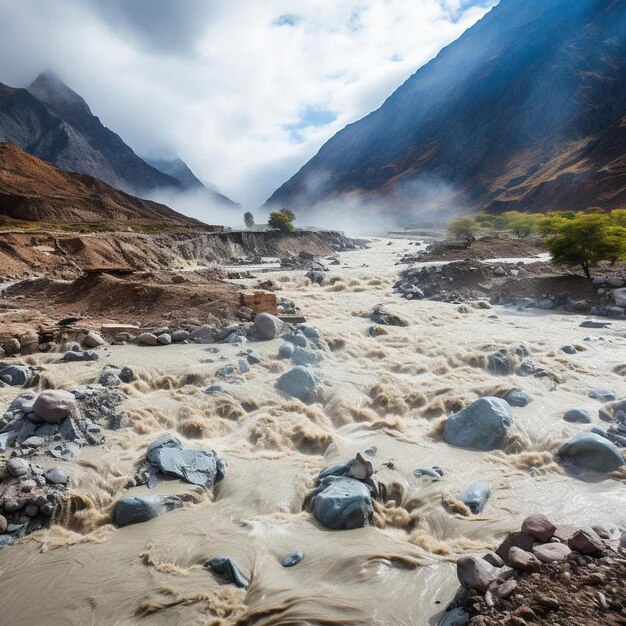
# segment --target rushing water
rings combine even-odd
[[[397,258],[416,248],[401,240],[379,240],[370,249],[343,254],[323,286],[311,285],[300,272],[271,273],[283,288],[280,294],[295,300],[329,346],[316,372],[323,383],[320,401],[308,406],[279,394],[274,383],[288,365],[275,357],[280,340],[251,344],[264,358],[229,389],[230,395],[212,396],[204,393],[219,366],[234,361],[240,348],[224,345],[213,355],[202,344],[161,347],[114,346],[96,363],[58,364],[58,354],[34,356],[50,386],[71,389],[80,383],[95,382],[104,363],[133,366],[140,379],[122,388],[129,395],[122,408],[129,414],[130,428],[109,433],[103,447],[83,448],[75,460],[65,464],[72,479],[72,508],[52,527],[0,552],[1,624],[103,624],[346,624],[396,626],[433,625],[456,589],[454,561],[458,554],[489,549],[530,512],[542,512],[561,523],[626,522],[625,477],[584,480],[567,475],[554,460],[559,443],[590,426],[568,424],[561,419],[565,409],[590,407],[597,421],[598,402],[586,396],[591,387],[611,387],[625,398],[626,324],[614,321],[612,330],[579,329],[580,317],[554,314],[514,315],[501,308],[460,313],[455,306],[424,301],[403,301],[390,292],[398,274]],[[228,474],[211,495],[180,481],[165,481],[149,493],[190,493],[194,502],[150,522],[117,529],[110,524],[110,511],[149,443],[166,430],[182,438],[189,446],[214,448],[228,460]],[[318,524],[302,505],[320,470],[374,444],[378,449],[373,466],[395,500],[377,506],[372,527],[349,531],[329,531]],[[440,437],[442,416],[480,396],[494,394],[518,386],[534,396],[531,406],[513,409],[517,430],[504,451],[486,454],[450,447]],[[558,380],[493,376],[485,371],[485,356],[495,349],[526,344],[534,361],[551,371]],[[246,591],[224,584],[202,566],[213,556],[232,556],[253,581]],[[492,484],[492,496],[482,515],[471,516],[451,498],[478,478]],[[387,334],[372,338],[366,313],[379,303],[409,320],[408,327],[387,327]],[[440,465],[446,472],[442,481],[413,477],[413,468]],[[306,555],[297,567],[282,568],[278,559],[298,548]],[[571,357],[558,350],[563,344],[575,344],[584,350]],[[3,388],[0,398],[7,405],[17,390]],[[392,460],[395,470],[381,465]],[[52,459],[37,459],[50,467]]]

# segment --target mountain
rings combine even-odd
[[[176,179],[182,186],[184,190],[189,191],[205,190],[217,200],[223,204],[233,205],[240,208],[239,204],[232,201],[221,193],[216,187],[200,181],[185,162],[178,157],[170,158],[150,158],[144,157],[144,160],[150,165],[161,172]]]
[[[413,75],[374,112],[334,135],[303,168],[272,195],[265,206],[302,210],[333,205],[337,200],[358,202],[364,210],[380,210],[405,216],[425,216],[445,209],[542,211],[560,209],[584,209],[592,205],[610,208],[626,205],[626,3],[622,0],[502,0],[487,15]]]
[[[8,143],[0,142],[0,219],[8,219],[66,224],[73,223],[91,223],[152,224],[193,227],[204,226],[201,222],[182,215],[164,205],[134,197],[88,175],[66,172]]]
[[[116,134],[102,124],[98,117],[94,116],[84,99],[68,87],[54,73],[46,72],[39,75],[27,89],[19,89],[0,84],[0,140],[12,143],[22,149],[67,171],[88,174],[128,193],[143,195],[166,189],[185,190],[185,185],[175,177],[161,171],[145,162]],[[236,206],[224,196],[207,189],[210,199],[219,204]]]

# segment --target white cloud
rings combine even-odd
[[[317,151],[334,133],[378,107],[413,72],[482,16],[496,0],[204,0],[211,10],[198,10],[203,2],[182,3],[172,0],[115,2],[115,10],[102,11],[103,0],[0,0],[0,23],[6,25],[0,43],[0,82],[24,86],[42,70],[50,67],[86,99],[96,114],[140,153],[167,151],[179,154],[200,177],[216,184],[225,194],[251,208],[259,205]],[[300,116],[308,110],[329,111],[337,117],[330,124],[305,126]],[[142,20],[138,9],[151,19]],[[300,126],[295,134],[289,127]]]

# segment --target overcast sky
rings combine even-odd
[[[51,69],[85,98],[94,113],[141,155],[179,154],[201,179],[212,182],[230,197],[250,208],[258,207],[281,184],[296,172],[335,132],[381,105],[396,87],[491,8],[498,0],[0,0],[0,82],[15,86],[27,86],[41,70]]]

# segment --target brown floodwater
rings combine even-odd
[[[341,265],[332,267],[323,286],[311,285],[301,272],[271,273],[282,287],[281,295],[294,299],[325,341],[324,360],[314,369],[322,382],[318,401],[308,406],[281,394],[274,384],[288,364],[276,358],[280,340],[246,344],[262,353],[263,361],[227,387],[230,395],[207,395],[203,390],[215,381],[216,368],[236,361],[240,347],[219,344],[219,354],[210,353],[205,345],[176,345],[165,347],[110,346],[96,363],[58,364],[58,354],[35,355],[31,361],[43,367],[47,385],[68,389],[96,381],[104,364],[132,366],[140,378],[122,388],[128,396],[121,408],[128,414],[128,427],[109,433],[103,446],[83,448],[74,460],[62,464],[71,475],[71,503],[53,525],[0,552],[0,623],[9,625],[58,624],[324,625],[413,626],[434,624],[457,588],[454,562],[458,555],[492,548],[530,512],[543,512],[556,522],[582,524],[610,522],[626,527],[626,474],[582,479],[568,475],[556,461],[558,444],[591,426],[565,423],[561,415],[572,406],[590,408],[597,426],[600,403],[586,396],[592,387],[610,387],[626,398],[626,323],[615,321],[609,331],[578,328],[582,317],[557,314],[521,314],[498,307],[459,312],[454,304],[401,300],[391,292],[400,268],[393,263],[413,248],[404,240],[377,240],[370,249],[341,254]],[[374,469],[393,500],[377,504],[372,527],[348,531],[330,531],[302,507],[319,471],[375,444]],[[166,431],[179,436],[187,446],[213,448],[228,460],[228,473],[212,494],[176,480],[163,481],[154,489],[124,489],[150,442]],[[524,388],[535,399],[527,408],[512,408],[516,429],[502,452],[477,452],[451,447],[441,439],[441,417],[483,395],[501,394],[512,387]],[[186,506],[143,524],[116,529],[109,521],[113,503],[126,494],[188,494]],[[525,343],[533,360],[553,373],[553,379],[492,376],[484,367],[487,353]],[[252,581],[247,591],[224,583],[203,566],[214,556],[231,556]],[[452,497],[477,480],[489,481],[493,493],[482,514],[472,515]],[[408,320],[407,327],[386,327],[386,335],[371,337],[366,313],[379,303]],[[415,467],[441,466],[446,474],[441,481],[413,476]],[[293,550],[302,550],[305,558],[294,568],[282,568],[280,558]],[[0,399],[6,406],[19,392],[3,387]],[[572,357],[559,350],[566,343],[582,349]],[[51,458],[36,458],[44,466],[54,465]]]

